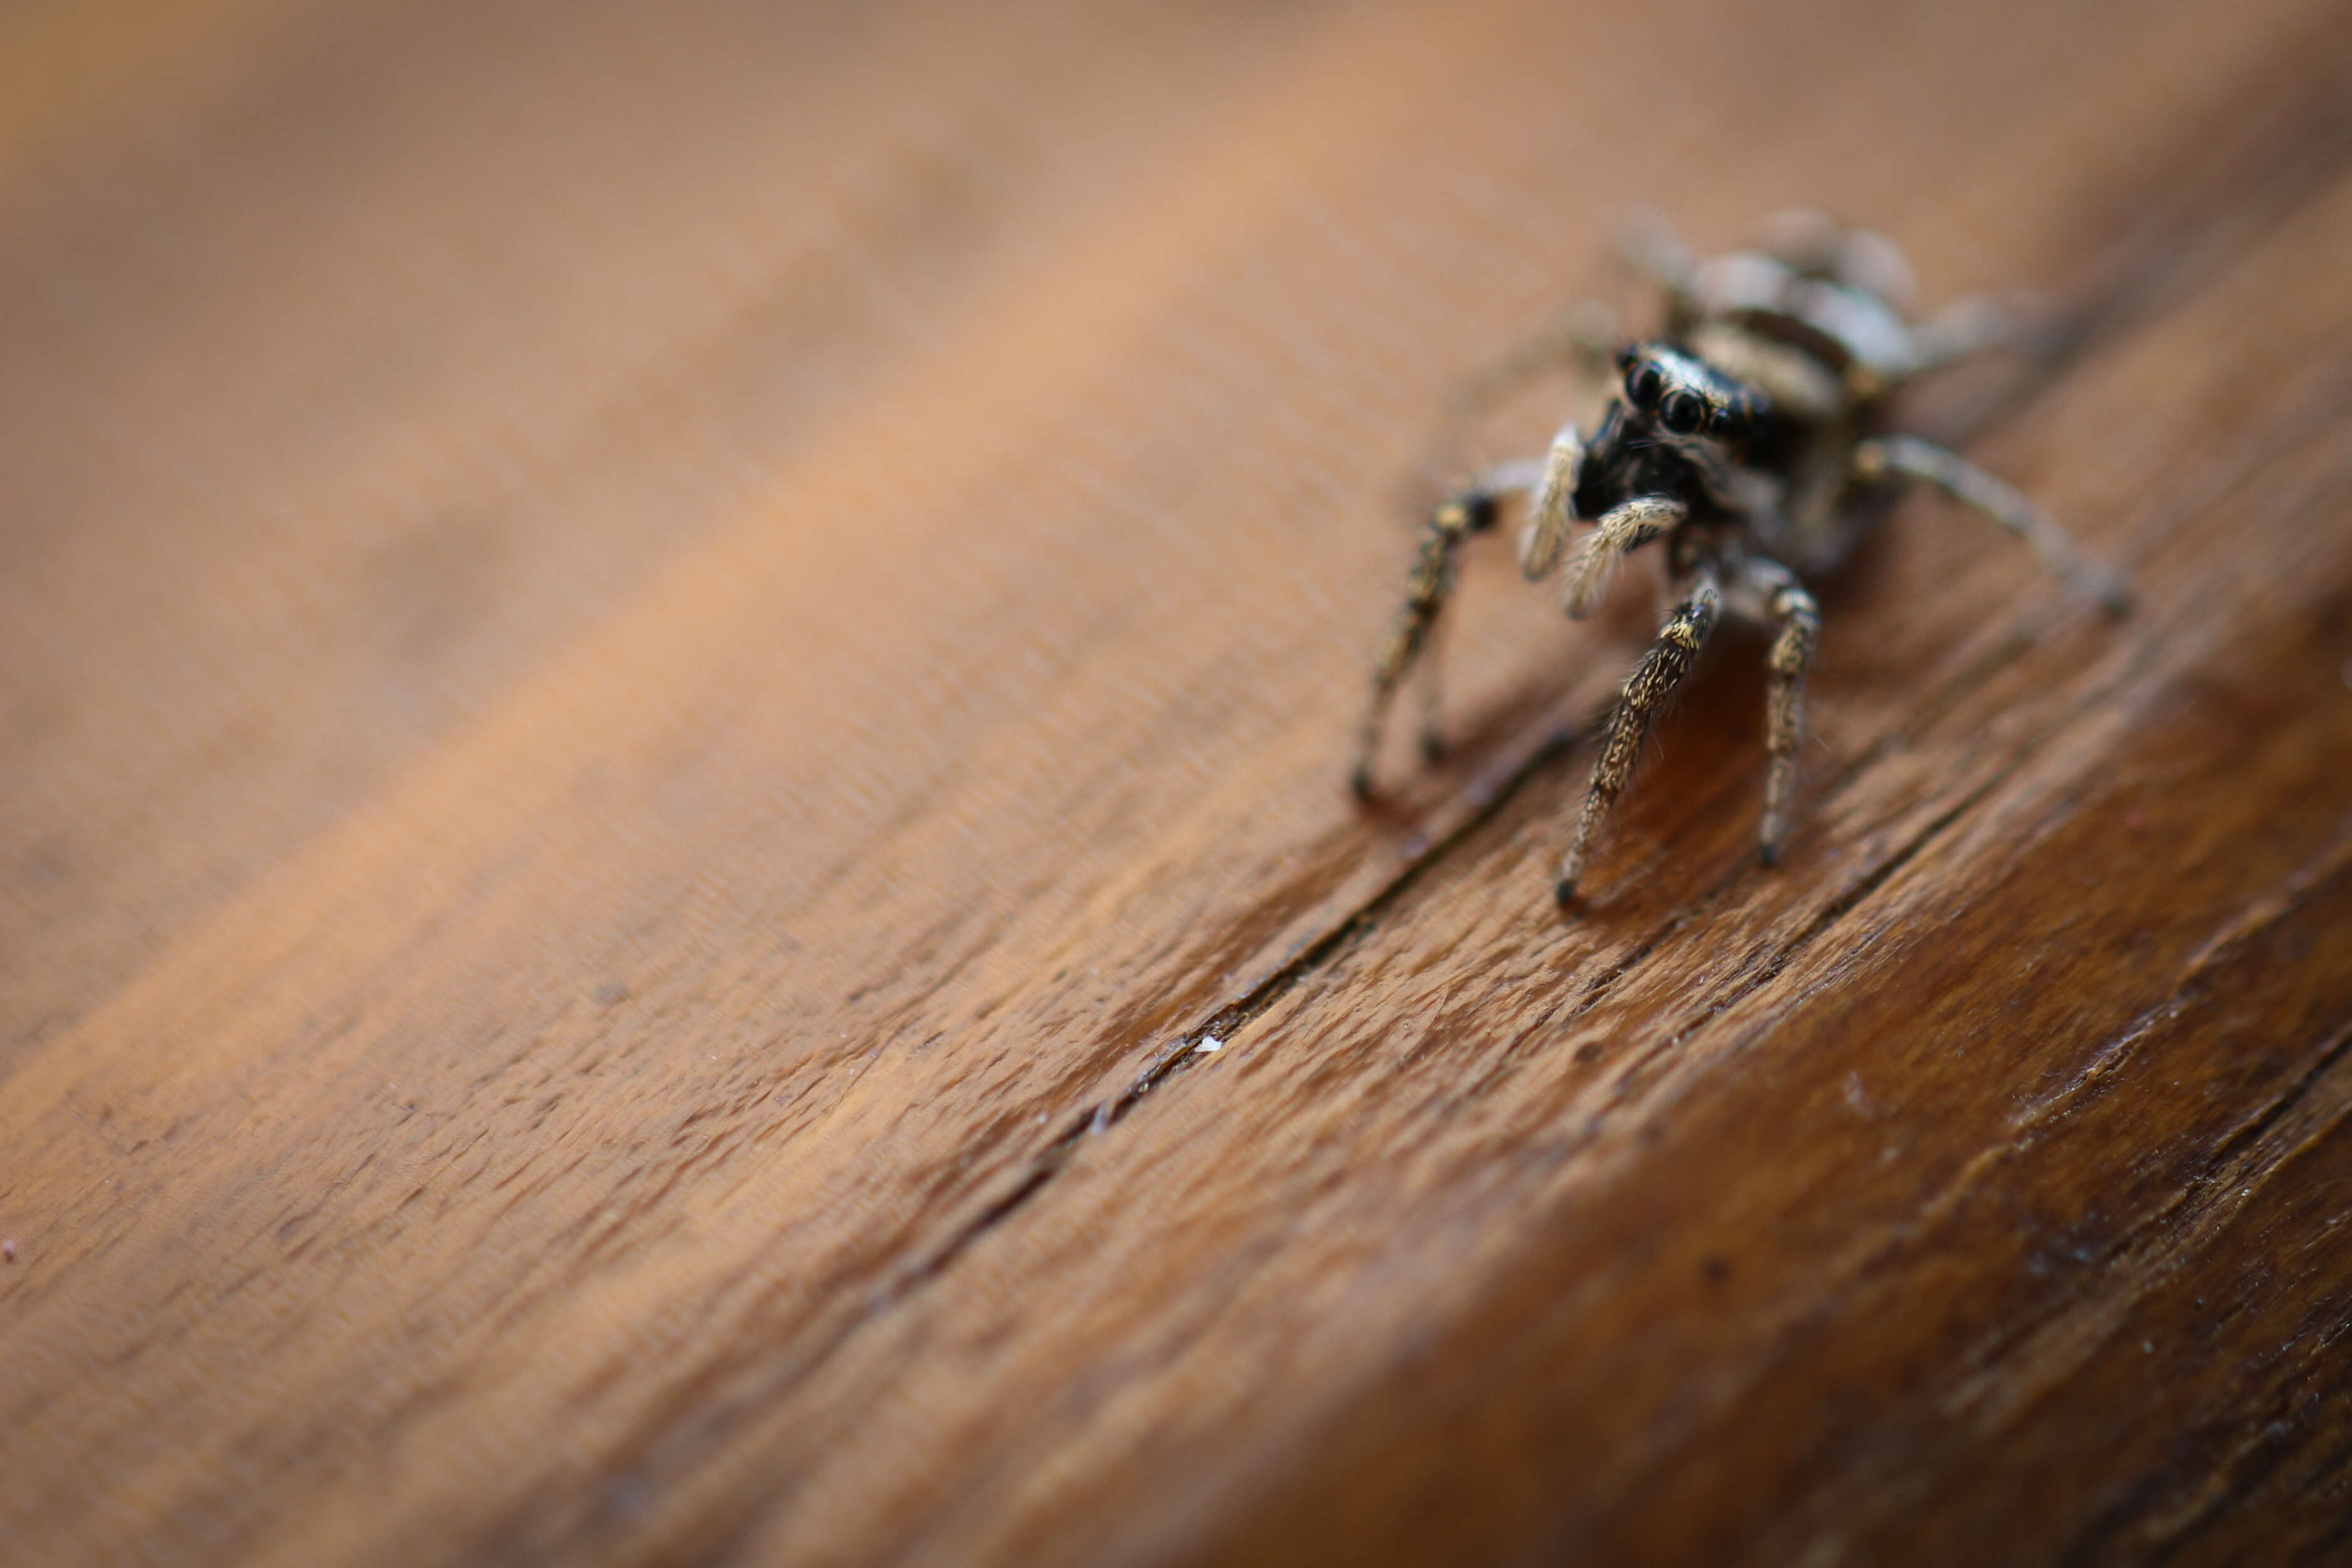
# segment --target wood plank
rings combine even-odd
[[[1701,1561],[2205,1560],[2337,1549],[2343,1271],[2347,702],[2346,23],[2284,0],[2221,17],[2190,6],[1897,16],[1861,5],[1729,23],[1705,6],[1580,18],[1533,7],[835,12],[289,8],[242,58],[20,163],[0,258],[14,509],[0,729],[7,763],[0,1268],[0,1518],[37,1561],[1505,1559],[1532,1552]],[[1621,215],[1656,201],[1710,242],[1791,199],[1868,216],[1906,240],[1934,293],[2038,281],[2073,330],[2044,363],[1966,380],[1924,411],[2130,566],[2143,604],[2121,626],[2080,614],[1962,518],[1912,508],[1832,605],[1807,821],[1780,872],[1749,865],[1759,691],[1736,641],[1672,722],[1573,922],[1542,897],[1581,765],[1545,733],[1603,700],[1625,651],[1481,569],[1461,652],[1464,757],[1367,818],[1336,788],[1366,653],[1396,588],[1403,526],[1440,465],[1525,441],[1538,406],[1424,458],[1446,391],[1585,282]]]
[[[922,1559],[1057,1560],[1345,1561],[1591,1556],[1604,1561],[2045,1561],[2152,1555],[2179,1538],[2223,1561],[2293,1525],[2338,1548],[2342,1379],[2325,1360],[2352,1317],[2352,1281],[2328,1245],[2345,1216],[2343,1050],[2352,1037],[2352,952],[2344,949],[2347,814],[2346,366],[2304,350],[2352,304],[2330,259],[2352,233],[2352,184],[2345,184],[2187,311],[2052,395],[2032,435],[2037,450],[2084,450],[2158,366],[2304,363],[2220,432],[2192,393],[2108,460],[2149,479],[2123,523],[2147,598],[2129,630],[2056,623],[1902,699],[1827,801],[1819,858],[1769,877],[1744,864],[1757,773],[1756,683],[1724,680],[1686,704],[1627,832],[1643,880],[1564,928],[1539,898],[1573,808],[1577,769],[1557,764],[1343,949],[1071,1165],[880,1346],[828,1368],[841,1409],[881,1405],[867,1447],[831,1453],[770,1527],[786,1557],[870,1531]],[[1855,611],[1845,645],[1865,670],[1924,605],[1965,595],[1971,541],[1912,532],[1904,547],[1943,546]],[[1094,1372],[1039,1432],[1022,1396],[1073,1360]],[[2231,1507],[2237,1488],[2287,1464],[2305,1468],[2262,1522]],[[1979,614],[2014,610],[2015,576],[1977,584]],[[2166,474],[2209,476],[2189,507]],[[991,1455],[977,1481],[947,1456]]]

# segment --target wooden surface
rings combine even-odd
[[[0,24],[0,1560],[35,1563],[2343,1563],[2352,1541],[2352,15],[2326,4],[1897,7],[632,5],[29,3]],[[1571,920],[1547,898],[1601,711],[1643,617],[1574,628],[1494,558],[1469,572],[1450,704],[1462,752],[1368,816],[1341,789],[1349,734],[1420,506],[1452,466],[1522,448],[1558,412],[1544,391],[1445,445],[1447,395],[1579,293],[1643,301],[1606,259],[1610,236],[1646,205],[1716,247],[1794,201],[1883,226],[1907,247],[1930,296],[2031,285],[2056,312],[2047,352],[1957,376],[1916,410],[2131,571],[2140,607],[2108,625],[1973,517],[1917,501],[1829,595],[1800,828],[1777,872],[1749,852],[1762,766],[1760,640],[1729,635],[1661,735]]]

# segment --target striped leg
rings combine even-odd
[[[1759,836],[1760,856],[1767,865],[1776,862],[1787,832],[1802,730],[1806,675],[1818,637],[1820,620],[1817,604],[1790,571],[1774,562],[1753,559],[1741,563],[1733,598],[1742,612],[1779,623],[1780,629],[1768,658],[1768,769]]]
[[[1456,553],[1466,536],[1494,527],[1498,509],[1496,494],[1491,489],[1475,489],[1443,503],[1428,520],[1409,580],[1407,595],[1374,669],[1371,696],[1360,730],[1357,760],[1350,784],[1358,798],[1369,800],[1374,795],[1373,773],[1379,746],[1398,686],[1431,644],[1433,631],[1454,584]],[[1431,746],[1434,731],[1424,738],[1424,750]]]
[[[1652,719],[1688,674],[1717,618],[1721,591],[1711,574],[1702,572],[1696,576],[1687,595],[1666,620],[1657,639],[1634,669],[1624,687],[1601,755],[1597,760],[1571,845],[1563,860],[1555,895],[1563,905],[1572,902],[1592,841],[1632,774]]]

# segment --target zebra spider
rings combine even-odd
[[[1675,603],[1654,642],[1624,682],[1555,890],[1563,906],[1571,902],[1597,835],[1633,773],[1648,725],[1685,677],[1724,610],[1778,628],[1769,657],[1768,762],[1759,837],[1762,860],[1774,862],[1788,831],[1806,677],[1820,626],[1817,605],[1806,586],[1842,561],[1902,479],[1926,480],[2023,538],[2071,586],[2119,615],[2129,602],[2121,578],[2079,555],[2063,532],[2011,487],[1940,447],[1885,428],[1887,399],[1909,381],[2011,335],[2008,314],[1984,299],[1963,300],[1916,324],[1904,315],[1909,268],[1889,240],[1808,212],[1772,219],[1760,246],[1701,261],[1661,227],[1636,237],[1628,257],[1664,291],[1665,319],[1660,333],[1615,351],[1616,393],[1589,441],[1571,422],[1559,429],[1544,457],[1498,465],[1440,505],[1426,524],[1402,608],[1377,661],[1352,783],[1359,798],[1372,798],[1374,760],[1396,689],[1430,647],[1465,538],[1495,529],[1507,498],[1527,499],[1517,560],[1530,582],[1560,567],[1571,521],[1591,523],[1566,565],[1565,611],[1580,620],[1599,605],[1619,558],[1645,544],[1662,542]],[[1552,344],[1541,360],[1610,358],[1590,327]],[[1424,752],[1437,754],[1433,657]]]

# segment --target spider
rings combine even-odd
[[[1909,268],[1890,240],[1810,212],[1771,219],[1759,246],[1701,261],[1660,226],[1635,236],[1627,256],[1664,290],[1666,316],[1660,334],[1606,353],[1607,330],[1587,314],[1536,359],[1614,364],[1616,391],[1589,441],[1572,421],[1559,428],[1544,457],[1497,465],[1443,502],[1427,521],[1402,608],[1374,669],[1352,784],[1360,799],[1374,798],[1373,763],[1395,691],[1425,656],[1430,700],[1422,743],[1426,757],[1440,755],[1432,637],[1454,582],[1456,552],[1468,537],[1495,530],[1507,499],[1526,498],[1517,561],[1527,580],[1542,580],[1560,566],[1571,521],[1591,523],[1565,567],[1564,609],[1581,620],[1601,602],[1617,562],[1641,546],[1662,542],[1675,604],[1617,700],[1554,891],[1562,907],[1571,904],[1598,834],[1628,783],[1653,718],[1686,677],[1724,612],[1778,628],[1768,657],[1767,767],[1759,833],[1761,860],[1775,863],[1789,830],[1807,672],[1821,623],[1808,584],[1839,564],[1904,479],[1925,480],[2017,533],[2074,589],[2119,615],[2129,602],[2122,578],[2079,554],[2063,531],[2011,487],[1939,446],[1885,428],[1887,398],[1916,377],[2013,336],[2011,314],[1981,297],[1960,300],[1919,323],[1906,319]]]

